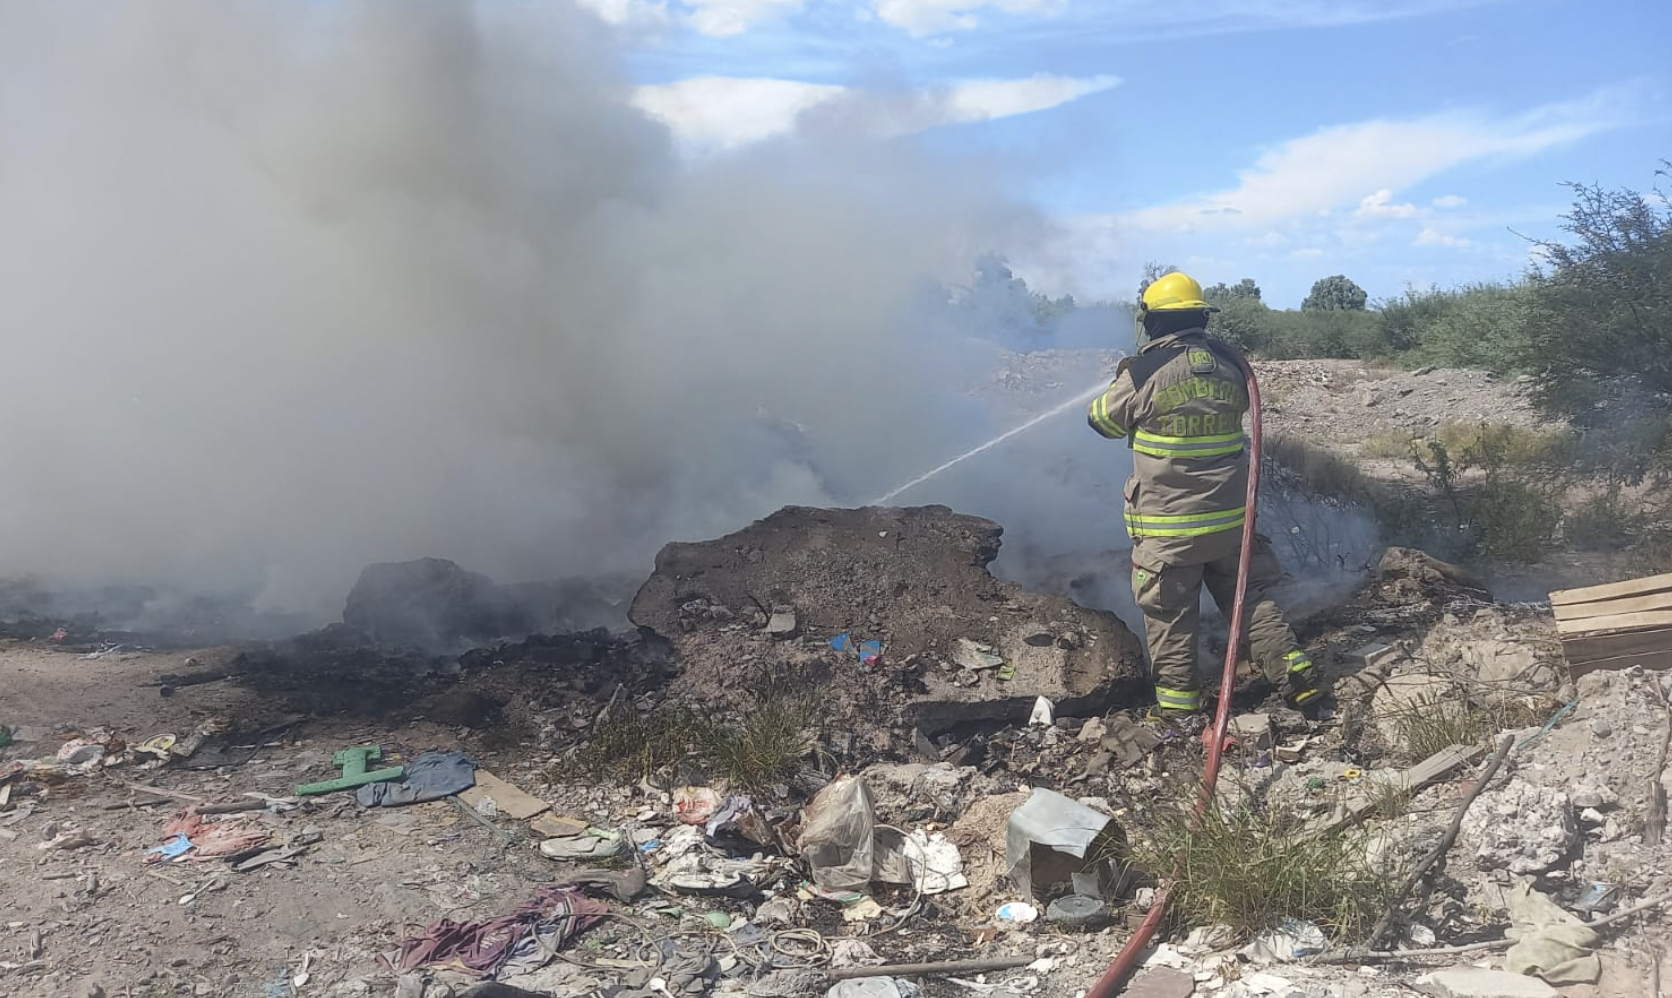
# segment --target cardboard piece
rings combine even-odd
[[[475,786],[458,794],[459,799],[474,809],[485,799],[492,799],[497,813],[516,820],[527,820],[550,809],[549,805],[511,785],[484,769],[477,769],[475,773]]]

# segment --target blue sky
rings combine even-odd
[[[1043,291],[1129,299],[1145,260],[1177,264],[1208,283],[1254,277],[1276,306],[1296,306],[1316,278],[1345,272],[1378,299],[1416,286],[1514,278],[1529,262],[1527,236],[1554,237],[1568,201],[1563,180],[1647,189],[1661,157],[1672,158],[1672,3],[1654,0],[1207,0],[1192,4],[1131,0],[580,0],[619,28],[640,106],[668,123],[689,155],[701,158],[814,129],[834,107],[874,128],[877,140],[920,142],[938,153],[1001,166],[1009,185],[1045,211],[1052,225],[1039,246],[1007,247],[1017,270]]]

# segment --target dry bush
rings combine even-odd
[[[1368,833],[1361,825],[1329,833],[1306,827],[1290,809],[1270,806],[1258,801],[1210,807],[1196,827],[1191,828],[1189,803],[1181,801],[1158,808],[1147,835],[1133,845],[1135,865],[1161,876],[1172,876],[1171,904],[1174,917],[1188,925],[1226,924],[1245,935],[1255,934],[1289,917],[1311,922],[1340,943],[1361,940],[1389,906],[1404,871],[1372,866],[1367,847]]]

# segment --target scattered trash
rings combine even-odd
[[[520,821],[527,820],[548,810],[549,805],[483,769],[476,769],[474,773],[474,785],[457,793],[461,800],[472,807],[479,808],[485,805],[492,808],[494,814],[503,814],[511,819]]]
[[[8,725],[0,724],[0,748],[8,746],[12,743],[13,737],[13,729]]]
[[[165,762],[172,758],[172,751],[177,741],[176,735],[170,734],[159,734],[134,747],[135,756],[149,756],[154,762]]]
[[[1048,886],[1072,882],[1075,893],[1107,897],[1117,879],[1115,862],[1126,852],[1124,833],[1112,817],[1054,792],[1035,788],[1029,798],[1011,813],[1007,829],[1006,857],[1009,875],[1028,896],[1039,897]]]
[[[1511,972],[1538,977],[1551,984],[1595,984],[1601,975],[1601,960],[1592,950],[1601,942],[1596,932],[1576,917],[1564,911],[1546,896],[1533,890],[1531,882],[1522,882],[1508,892],[1506,900],[1516,942],[1504,955],[1504,967]]]
[[[852,653],[856,655],[860,664],[868,668],[875,668],[880,662],[882,651],[882,643],[877,640],[857,641],[845,632],[830,639],[828,643],[835,650],[842,653]]]
[[[56,756],[57,761],[71,767],[83,766],[98,762],[106,753],[106,745],[83,738],[78,738],[67,742],[61,747]]]
[[[380,746],[361,746],[338,751],[333,756],[333,765],[341,768],[343,773],[341,777],[325,781],[295,786],[295,793],[304,796],[321,794],[356,788],[368,784],[384,781],[401,779],[405,772],[404,767],[398,766],[368,771],[368,764],[382,760],[382,750]]]
[[[1049,699],[1043,696],[1038,696],[1030,713],[1028,724],[1049,727],[1054,723],[1053,711],[1053,705]]]
[[[1225,924],[1213,924],[1194,928],[1177,948],[1184,955],[1196,957],[1227,951],[1234,946],[1238,938],[1237,929]]]
[[[204,862],[216,859],[236,858],[257,851],[269,841],[270,833],[243,817],[217,820],[193,813],[191,809],[183,809],[163,831],[164,845],[148,851],[142,860],[149,864],[172,858],[178,858],[182,853],[167,854],[179,848],[179,838],[189,839],[190,849],[183,851],[187,862]]]
[[[1273,730],[1270,716],[1262,713],[1236,715],[1232,717],[1229,727],[1230,733],[1243,745],[1256,753],[1270,751],[1273,746]]]
[[[920,829],[907,836],[906,858],[915,890],[920,894],[929,896],[967,887],[968,883],[963,871],[963,861],[957,845],[947,839],[943,832],[931,833]]]
[[[1573,905],[1574,910],[1587,914],[1605,914],[1612,910],[1617,904],[1621,889],[1618,885],[1602,883],[1593,883],[1576,900]]]
[[[844,922],[853,923],[870,921],[883,917],[886,913],[885,909],[871,897],[864,897],[858,901],[843,908],[842,915]]]
[[[176,859],[184,855],[192,849],[194,845],[185,833],[177,833],[173,838],[161,845],[150,848],[144,854],[144,862],[150,863]]]
[[[77,828],[61,832],[49,840],[38,845],[39,849],[49,851],[61,850],[65,851],[88,847],[95,844],[94,839],[85,830]]]
[[[1048,921],[1065,928],[1082,928],[1090,926],[1101,920],[1107,912],[1107,907],[1101,899],[1084,895],[1072,894],[1055,899],[1047,907],[1045,916]]]
[[[999,907],[995,915],[996,920],[1003,923],[1028,924],[1037,920],[1039,916],[1039,910],[1031,904],[1024,902],[1009,902]]]
[[[480,974],[502,972],[507,969],[532,970],[545,965],[577,935],[596,924],[609,911],[605,905],[567,886],[549,885],[537,889],[533,898],[508,914],[488,921],[471,922],[437,921],[420,934],[402,941],[395,953],[385,956],[384,963],[396,973],[428,968],[463,968]]]
[[[991,646],[978,643],[968,638],[960,638],[953,654],[954,663],[966,669],[977,671],[1005,666],[1005,660],[1000,656],[993,653]]]
[[[826,998],[904,998],[904,994],[898,982],[888,977],[873,977],[861,979],[841,981],[832,986],[826,994]]]
[[[355,800],[363,807],[391,807],[438,800],[468,790],[475,785],[479,776],[476,764],[461,753],[454,751],[430,751],[419,754],[404,770],[399,782],[386,781],[370,782],[358,787]]]
[[[1293,918],[1283,918],[1275,928],[1261,933],[1239,952],[1251,962],[1262,964],[1288,962],[1327,951],[1328,941],[1321,929],[1313,923]]]
[[[589,827],[583,834],[546,839],[540,843],[539,850],[545,857],[562,860],[589,859],[602,859],[617,855],[622,851],[624,842],[617,833]]]
[[[740,853],[751,853],[774,844],[775,837],[770,826],[749,797],[737,795],[726,799],[704,825],[705,838],[711,844]]]
[[[876,966],[884,962],[869,944],[860,939],[852,938],[840,938],[831,943],[831,968],[840,969],[847,967]]]
[[[583,820],[559,815],[548,812],[540,815],[531,822],[529,827],[536,834],[544,837],[553,838],[584,834],[590,824]]]
[[[653,880],[659,887],[672,892],[714,897],[751,897],[760,894],[758,885],[782,866],[783,861],[764,857],[732,858],[719,855],[707,848],[703,830],[685,825],[675,829],[666,837],[664,847],[656,853],[660,866]]]
[[[293,987],[300,989],[307,985],[311,978],[311,966],[314,959],[319,954],[311,950],[304,953],[301,966],[298,971],[290,980]]]
[[[872,792],[862,779],[843,775],[824,788],[806,807],[798,847],[816,885],[835,890],[865,890],[873,881],[896,884],[913,882],[903,846],[904,835],[876,824]]]
[[[708,787],[684,786],[675,789],[672,794],[672,805],[674,814],[680,822],[690,825],[705,825],[724,802],[718,792]]]
[[[778,924],[789,924],[794,920],[797,908],[795,900],[789,897],[777,897],[762,903],[755,911],[753,919],[756,923]]]
[[[1304,751],[1313,739],[1311,736],[1302,738],[1293,744],[1279,746],[1273,751],[1278,761],[1291,764],[1300,762],[1303,758]]]
[[[634,866],[624,870],[586,869],[571,872],[564,876],[562,883],[600,890],[623,902],[632,902],[648,890],[648,878],[641,868]]]

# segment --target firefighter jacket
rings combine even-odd
[[[1089,425],[1105,438],[1124,439],[1133,452],[1133,471],[1124,488],[1126,526],[1134,541],[1133,564],[1157,570],[1166,565],[1202,564],[1238,552],[1244,523],[1248,464],[1243,418],[1249,407],[1246,381],[1238,361],[1229,348],[1196,329],[1162,337],[1144,346],[1138,355],[1124,359],[1111,386],[1090,404]]]

